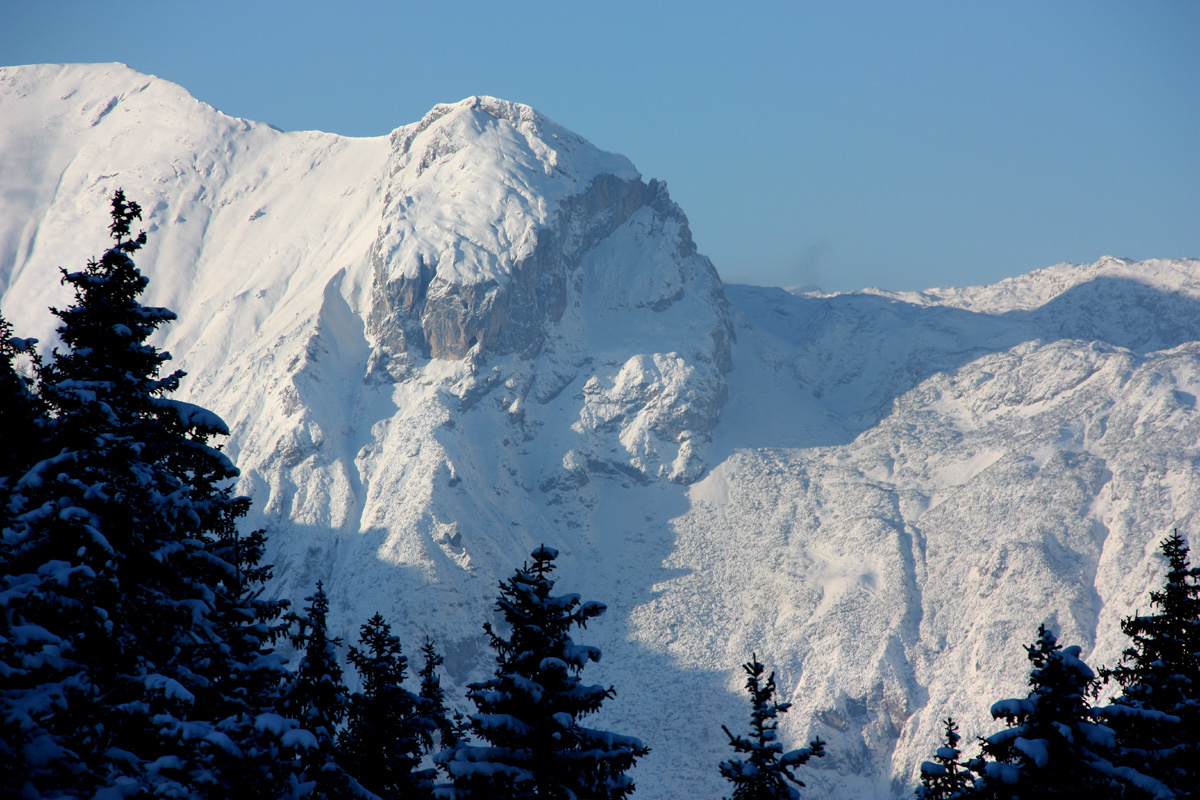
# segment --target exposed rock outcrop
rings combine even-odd
[[[603,153],[524,106],[488,98],[472,98],[455,105],[437,107],[419,123],[393,133],[382,222],[371,252],[371,302],[367,330],[373,344],[372,371],[400,381],[426,359],[483,361],[512,355],[531,360],[528,381],[511,374],[464,382],[461,397],[472,406],[504,380],[521,394],[508,402],[545,404],[574,381],[582,384],[578,424],[585,461],[616,474],[690,482],[704,473],[702,452],[728,395],[724,376],[731,366],[732,327],[721,282],[710,261],[697,253],[686,218],[660,181],[644,182],[624,158]],[[642,353],[647,341],[662,349]],[[550,485],[571,484],[552,475]]]
[[[381,346],[399,354],[414,350],[426,357],[460,359],[476,346],[493,353],[536,352],[543,342],[548,325],[558,321],[565,308],[568,282],[579,272],[583,254],[612,233],[640,209],[647,208],[660,217],[681,216],[662,184],[604,174],[596,176],[584,192],[564,199],[552,219],[530,231],[535,243],[528,255],[511,261],[501,275],[489,275],[480,280],[454,272],[449,278],[438,268],[461,251],[452,245],[435,261],[418,252],[414,268],[386,262],[383,247],[378,241],[371,254],[374,279],[371,330]],[[689,235],[679,240],[678,253],[684,258],[696,254]],[[656,309],[671,300],[659,298],[653,305]]]

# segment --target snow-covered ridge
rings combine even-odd
[[[1138,262],[1112,256],[1104,256],[1092,264],[1063,263],[1036,270],[1028,274],[1004,279],[992,285],[965,287],[941,287],[918,292],[889,292],[873,289],[866,291],[918,305],[938,304],[984,313],[1001,313],[1009,311],[1031,310],[1044,305],[1072,288],[1099,278],[1121,279],[1145,284],[1166,291],[1194,297],[1197,289],[1193,262],[1187,260],[1154,259]]]
[[[496,280],[511,273],[515,264],[533,251],[537,226],[546,224],[562,199],[585,191],[597,176],[605,175],[633,182],[641,177],[625,157],[603,152],[526,106],[489,97],[472,97],[455,104],[435,106],[420,122],[398,128],[389,136],[392,150],[384,192],[385,222],[377,245],[381,260],[394,264],[399,277],[418,278],[423,263],[437,264],[444,280],[462,285]],[[460,241],[468,231],[485,237],[478,241]],[[446,253],[450,244],[458,243],[464,250]]]
[[[580,639],[606,650],[586,679],[618,687],[602,726],[641,737],[654,749],[635,775],[641,797],[720,796],[716,763],[729,755],[721,727],[744,718],[741,665],[756,650],[794,706],[780,730],[791,746],[820,734],[830,756],[805,768],[812,796],[902,798],[940,738],[939,719],[953,713],[966,740],[990,731],[989,704],[1024,692],[1027,664],[1022,647],[1046,620],[1093,665],[1113,662],[1123,645],[1117,625],[1161,580],[1156,542],[1175,525],[1200,547],[1200,260],[1059,264],[989,286],[910,293],[792,294],[778,288],[723,286],[661,182],[643,180],[626,158],[601,151],[525,106],[485,97],[444,105],[388,136],[357,140],[319,132],[289,133],[220,114],[174,85],[113,64],[0,68],[0,302],[19,335],[51,339],[47,306],[67,303],[55,268],[80,264],[103,247],[107,197],[119,185],[146,208],[149,243],[137,261],[152,279],[146,302],[179,312],[163,342],[188,373],[181,398],[217,412],[234,431],[228,445],[270,538],[278,593],[299,599],[324,579],[337,631],[349,637],[378,610],[412,651],[425,633],[437,636],[458,687],[487,670],[479,623],[490,618],[496,584],[538,544],[560,550],[560,587],[606,601],[610,612]]]

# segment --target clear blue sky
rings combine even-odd
[[[695,240],[728,281],[783,285],[814,282],[829,290],[879,286],[898,290],[989,282],[1061,261],[1091,261],[1105,253],[1135,258],[1200,256],[1200,2],[770,2],[397,2],[46,2],[6,3],[0,28],[0,64],[117,61],[173,81],[225,112],[293,129],[318,129],[350,135],[378,135],[419,118],[434,104],[486,93],[527,103],[602,147],[628,155],[645,176],[664,179],[691,221]]]

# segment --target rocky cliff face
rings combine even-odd
[[[433,358],[463,358],[475,346],[492,353],[537,353],[550,325],[558,321],[566,308],[568,284],[578,276],[582,257],[644,208],[650,208],[660,226],[668,219],[684,219],[657,180],[645,185],[626,160],[593,151],[587,143],[525,107],[491,98],[472,98],[457,105],[436,107],[419,123],[398,129],[390,137],[392,149],[384,198],[384,221],[371,253],[374,289],[370,328],[382,347],[397,355],[410,351]],[[675,248],[681,261],[696,255],[684,220]],[[664,286],[679,285],[679,274],[664,277]],[[649,303],[667,302],[658,296]]]
[[[564,198],[553,217],[541,225],[531,225],[525,233],[531,244],[531,252],[517,259],[508,251],[498,256],[513,261],[498,275],[489,275],[479,280],[438,270],[444,259],[458,257],[458,252],[415,253],[413,265],[384,260],[382,241],[376,243],[371,254],[374,282],[370,329],[381,347],[394,354],[407,353],[411,348],[424,357],[460,359],[476,347],[491,353],[536,355],[550,328],[565,312],[569,284],[580,279],[583,256],[625,224],[636,213],[647,208],[651,226],[661,229],[670,222],[679,232],[673,248],[679,263],[673,273],[657,276],[663,282],[641,297],[634,286],[617,287],[618,297],[604,298],[609,302],[662,310],[682,297],[681,265],[697,255],[683,213],[668,197],[664,184],[601,174],[579,194]],[[728,347],[722,357],[728,362]]]
[[[539,543],[559,548],[562,587],[609,604],[583,638],[605,654],[585,675],[618,691],[597,724],[643,736],[654,750],[635,776],[641,798],[721,795],[716,765],[729,752],[720,725],[741,725],[746,711],[739,665],[755,650],[794,704],[781,729],[789,745],[820,734],[831,752],[804,776],[814,796],[909,797],[917,766],[939,741],[938,719],[954,714],[966,739],[989,731],[988,704],[1024,692],[1028,668],[1021,645],[1046,621],[1095,663],[1113,663],[1122,645],[1117,620],[1145,603],[1161,577],[1155,542],[1175,525],[1200,549],[1200,412],[1200,261],[1061,265],[990,286],[911,293],[791,294],[780,289],[723,286],[663,186],[526,107],[485,97],[437,107],[421,121],[374,140],[282,131],[220,114],[173,85],[116,65],[0,68],[0,302],[19,335],[53,339],[48,306],[66,304],[55,268],[80,264],[104,246],[105,199],[118,185],[146,208],[150,242],[138,260],[152,280],[147,301],[179,312],[162,341],[188,373],[183,397],[220,412],[235,433],[228,445],[270,541],[275,593],[299,600],[323,579],[333,602],[332,626],[350,640],[370,614],[382,612],[411,651],[428,633],[446,654],[452,693],[490,668],[479,625],[491,617],[496,585]]]
[[[655,338],[655,347],[671,346],[669,352],[626,352],[607,366],[616,373],[590,372],[583,381],[581,427],[589,433],[588,454],[563,457],[571,465],[581,458],[641,475],[688,482],[703,472],[698,446],[709,438],[727,393],[723,375],[730,368],[731,327],[721,284],[711,263],[697,253],[685,217],[659,181],[643,182],[625,159],[601,152],[528,108],[492,98],[471,98],[456,105],[435,107],[422,121],[393,132],[380,231],[370,251],[372,280],[367,332],[373,343],[371,373],[403,381],[427,359],[485,362],[494,357],[516,355],[529,375],[516,378],[514,404],[546,404],[593,363],[598,352],[611,352],[601,319],[616,314],[634,331],[649,325],[660,331],[668,317],[678,321],[672,336]],[[554,486],[559,476],[539,480]],[[678,303],[683,313],[668,313]]]

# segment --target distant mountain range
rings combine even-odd
[[[69,303],[56,267],[77,268],[105,246],[106,200],[118,185],[145,208],[148,243],[137,262],[152,280],[146,299],[180,314],[161,341],[188,374],[180,397],[218,411],[235,432],[227,445],[255,502],[251,523],[268,529],[276,593],[299,600],[322,579],[331,598],[333,628],[350,639],[375,610],[390,621],[411,655],[429,633],[445,653],[453,697],[490,668],[480,624],[491,619],[496,587],[540,543],[560,549],[559,588],[608,603],[609,612],[578,638],[605,651],[584,678],[617,687],[598,724],[643,738],[654,750],[634,772],[641,798],[718,797],[725,789],[716,764],[731,754],[720,725],[742,726],[747,712],[739,665],[756,651],[794,705],[780,729],[795,747],[819,734],[830,755],[805,767],[806,797],[906,797],[952,713],[966,738],[994,731],[990,703],[1026,692],[1026,645],[1045,621],[1094,665],[1114,663],[1125,644],[1118,626],[1163,580],[1157,543],[1176,526],[1200,546],[1200,260],[1060,264],[987,287],[837,294],[724,285],[663,185],[525,106],[483,96],[440,107],[385,137],[358,140],[319,132],[289,133],[219,113],[171,83],[113,64],[0,68],[0,300],[18,335],[53,340],[49,306]]]

